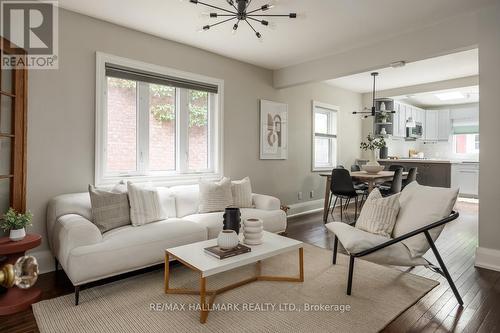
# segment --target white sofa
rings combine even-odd
[[[88,192],[60,195],[49,201],[47,212],[47,233],[50,248],[54,257],[60,264],[75,287],[94,281],[161,263],[164,259],[164,249],[217,237],[223,226],[223,212],[198,214],[198,204],[199,190],[198,185],[187,185],[168,188],[175,198],[176,217],[136,227],[130,225],[111,230],[102,234],[92,220],[90,198]],[[263,219],[265,231],[280,233],[285,232],[287,224],[286,215],[280,208],[280,199],[265,195],[251,194],[255,208],[241,208],[242,218],[255,217]]]

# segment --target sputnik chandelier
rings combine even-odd
[[[270,22],[263,18],[274,17],[280,17],[297,18],[297,13],[281,14],[262,14],[275,6],[271,4],[267,4],[253,9],[249,8],[253,0],[226,0],[227,3],[232,9],[226,9],[197,0],[190,0],[191,3],[198,4],[214,9],[221,12],[211,12],[207,15],[211,18],[222,18],[222,20],[215,23],[206,25],[202,27],[202,31],[207,31],[213,27],[217,26],[230,21],[237,20],[233,27],[233,32],[237,31],[241,22],[246,23],[260,40],[263,36],[257,30],[252,23],[256,24],[257,23],[265,26],[269,26]]]

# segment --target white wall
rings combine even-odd
[[[95,52],[99,51],[163,66],[219,78],[225,79],[224,149],[225,159],[224,166],[225,174],[233,178],[250,176],[255,191],[275,195],[288,204],[297,203],[297,191],[304,191],[304,200],[308,200],[307,191],[316,190],[316,199],[322,198],[324,182],[316,173],[311,173],[311,100],[315,100],[341,106],[339,141],[341,145],[340,162],[350,164],[357,157],[361,124],[356,118],[351,118],[349,113],[361,107],[361,95],[353,93],[322,84],[314,84],[277,91],[272,86],[272,72],[267,70],[184,45],[162,39],[68,11],[60,9],[59,54],[60,66],[58,70],[34,70],[29,73],[28,163],[27,206],[35,214],[32,231],[44,234],[46,205],[50,198],[60,194],[86,191],[88,184],[94,182],[95,63]],[[260,98],[289,103],[289,159],[285,161],[259,161],[259,102]],[[44,239],[41,249],[47,248],[47,243]]]
[[[500,137],[500,7],[500,1],[497,1],[495,6],[481,11],[479,23],[479,57],[480,79],[480,133],[481,137],[480,162],[480,173],[479,194],[480,198],[479,217],[479,247],[476,254],[476,265],[478,266],[500,270],[500,223],[498,206],[500,202],[500,179],[498,175],[500,160],[500,151],[499,147]]]

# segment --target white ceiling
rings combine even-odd
[[[479,86],[469,86],[471,87],[466,87],[429,92],[403,96],[394,96],[393,98],[409,104],[425,108],[428,107],[433,107],[447,105],[452,105],[474,103],[479,103]],[[451,100],[444,101],[439,99],[435,94],[446,93],[449,92],[459,92],[465,97]]]
[[[263,35],[263,41],[259,42],[249,28],[241,26],[236,36],[231,34],[232,24],[224,24],[201,34],[196,31],[209,20],[201,17],[199,13],[208,11],[200,5],[191,4],[188,0],[59,0],[59,5],[64,8],[161,37],[194,46],[236,59],[271,69],[277,69],[369,44],[434,23],[449,17],[473,10],[490,3],[495,0],[434,0],[430,1],[402,0],[280,0],[275,8],[266,13],[277,14],[297,11],[299,19],[277,18],[270,21],[276,22],[276,28],[258,27]],[[206,2],[220,6],[228,6],[225,0],[205,0]],[[269,2],[268,0],[253,0],[251,9]]]
[[[395,68],[390,67],[377,70],[380,74],[377,78],[376,86],[378,91],[427,83],[442,81],[464,77],[478,75],[478,50],[475,49],[466,51],[410,63],[403,67]],[[373,80],[369,72],[366,72],[327,81],[329,84],[360,93],[372,92]]]

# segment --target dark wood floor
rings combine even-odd
[[[500,273],[474,267],[474,252],[477,245],[477,231],[478,209],[477,204],[460,202],[457,207],[461,215],[459,219],[447,225],[441,236],[437,241],[437,245],[465,303],[463,308],[459,307],[445,279],[438,274],[424,268],[415,268],[412,273],[438,280],[442,283],[387,326],[383,332],[500,332]],[[331,248],[332,238],[327,232],[321,219],[321,212],[300,217],[290,218],[287,236],[325,248]],[[43,290],[43,299],[48,299],[73,292],[72,286],[64,272],[60,271],[41,275],[36,285]],[[21,313],[6,317],[0,317],[0,332],[16,333],[21,332],[39,332],[31,309]],[[437,262],[429,252],[426,256],[431,262]],[[163,269],[158,266],[147,270]],[[105,283],[117,278],[113,278],[99,283]],[[338,211],[334,216],[338,220]],[[137,272],[125,276],[137,274]]]

